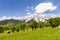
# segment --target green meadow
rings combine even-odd
[[[7,34],[6,32],[2,33],[0,33],[0,40],[60,40],[60,28],[40,28],[42,29],[33,30],[35,31],[29,30],[24,32],[22,31],[14,33]]]

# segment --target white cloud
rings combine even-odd
[[[23,18],[21,17],[12,16],[6,17],[8,16],[4,16],[0,18],[0,21],[4,20],[8,20],[12,19],[17,20],[21,20]]]
[[[52,4],[54,3],[48,2],[44,3],[42,3],[38,4],[35,8],[35,12],[38,13],[43,13],[47,11],[48,10],[52,11],[56,9],[57,7]]]
[[[27,7],[28,10],[30,7]]]
[[[26,7],[25,12],[29,12],[31,10],[29,8],[31,7]]]
[[[4,16],[0,18],[0,22],[2,20],[4,20],[8,17]]]
[[[30,15],[31,13],[32,12],[28,12],[27,15]]]
[[[8,17],[4,16],[1,18],[5,19]]]
[[[32,6],[33,7],[26,7],[25,12],[27,12],[35,10],[36,9]]]

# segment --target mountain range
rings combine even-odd
[[[15,16],[11,17],[7,17],[5,16],[0,18],[0,24],[6,24],[10,22],[18,24],[16,23],[19,23],[24,20],[25,21],[27,22],[33,19],[34,20],[38,22],[43,21],[43,22],[51,18],[60,17],[60,15],[52,14],[48,14],[40,13],[42,14],[38,13],[34,13],[36,14],[31,14],[26,16],[20,17]]]

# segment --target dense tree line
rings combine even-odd
[[[50,27],[55,28],[59,26],[60,24],[60,17],[55,17],[57,18],[51,18],[45,22],[40,22],[42,21],[38,22],[34,21],[36,20],[27,21],[29,22],[22,21],[18,24],[12,23],[10,22],[4,25],[0,25],[0,33],[3,33],[4,31],[13,32],[14,33],[15,32],[19,32],[20,30],[23,31],[27,30],[28,32],[29,28],[33,30],[32,31],[37,29],[38,28]]]

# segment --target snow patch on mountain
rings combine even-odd
[[[8,20],[12,19],[17,20],[25,20],[27,22],[33,19],[38,22],[40,21],[44,21],[43,22],[49,19],[50,18],[60,17],[60,15],[50,14],[40,14],[34,13],[36,14],[33,14],[21,17],[11,16],[13,17],[8,17],[4,16],[0,18],[0,21],[4,20]]]

